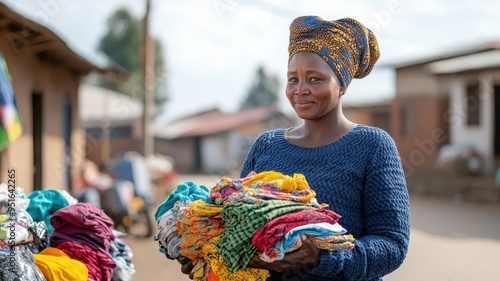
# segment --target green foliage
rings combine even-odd
[[[142,100],[144,92],[142,73],[142,56],[143,26],[142,19],[137,19],[125,8],[119,8],[108,20],[108,30],[101,39],[98,48],[98,50],[105,54],[110,60],[119,65],[129,72],[130,77],[127,81],[121,82],[100,80],[100,85]],[[155,69],[154,92],[154,100],[156,105],[160,106],[168,100],[168,95],[166,89],[166,81],[165,64],[162,44],[158,39],[154,39],[155,51]]]
[[[278,101],[279,81],[278,76],[266,73],[264,67],[260,66],[257,70],[256,75],[252,84],[248,91],[247,95],[245,99],[241,104],[240,108],[244,108],[255,107],[274,104]]]
[[[141,34],[141,21],[135,18],[124,8],[119,8],[108,20],[108,31],[101,40],[99,44],[99,50],[108,56],[108,58],[117,63],[128,71],[133,72],[140,71],[141,67],[141,60],[139,54],[140,46],[142,41]]]

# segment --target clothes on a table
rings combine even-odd
[[[35,190],[28,194],[27,197],[29,200],[29,204],[26,209],[30,214],[34,221],[44,221],[48,228],[49,234],[51,234],[54,229],[50,222],[50,219],[55,212],[65,207],[70,206],[70,203],[63,193],[58,190],[45,189],[47,190]]]
[[[131,249],[124,241],[119,238],[115,238],[115,240],[111,242],[110,249],[109,253],[112,258],[116,264],[116,266],[113,271],[112,281],[127,281],[131,280],[133,275],[136,272],[135,267],[132,261],[133,254]]]
[[[17,281],[47,281],[40,269],[35,265],[35,261],[33,255],[29,249],[23,245],[19,245],[21,246],[16,246],[11,249],[5,250],[0,250],[0,280]]]
[[[30,238],[30,234],[27,228],[16,221],[14,221],[8,220],[0,225],[0,229],[5,229],[7,233],[6,238],[3,240],[9,240],[10,243],[12,237],[13,239],[14,237],[13,242],[17,245],[27,243]]]
[[[6,236],[2,241],[6,243],[1,243],[2,248],[9,248],[14,241],[14,245],[26,245],[33,253],[37,253],[42,249],[48,246],[49,239],[48,230],[44,222],[34,222],[29,213],[25,210],[16,208],[12,217],[9,215],[7,220],[0,224],[0,229],[5,230]]]
[[[83,263],[70,257],[60,249],[52,247],[47,247],[38,254],[34,254],[35,262],[36,265],[44,275],[48,281],[87,281],[88,277],[88,267]]]
[[[12,207],[13,205],[15,210],[26,210],[30,201],[23,192],[23,189],[19,187],[15,187],[14,189],[10,188],[4,183],[0,183],[0,214],[10,214],[13,208]]]
[[[79,261],[83,263],[87,266],[88,270],[88,275],[90,279],[95,280],[107,281],[111,281],[113,276],[113,270],[116,266],[116,264],[109,254],[94,250],[87,245],[73,242],[69,241],[65,241],[57,245],[57,248],[61,250],[71,258]]]
[[[54,227],[54,231],[50,238],[50,245],[56,247],[61,243],[65,241],[73,241],[90,246],[94,250],[103,252],[107,254],[109,252],[110,242],[116,238],[112,230],[113,222],[102,210],[89,203],[80,203],[61,209],[54,213],[50,220]]]

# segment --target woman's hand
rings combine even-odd
[[[177,259],[177,260],[181,265],[181,272],[184,274],[189,275],[189,279],[193,279],[193,275],[192,270],[197,263],[197,260],[191,260],[187,258],[183,258],[181,259]]]
[[[310,269],[314,268],[318,266],[320,262],[320,256],[319,251],[309,238],[305,235],[301,235],[302,243],[302,247],[297,251],[290,253],[286,254],[282,260],[276,261],[270,263],[262,261],[256,254],[254,256],[248,265],[248,267],[266,269],[277,272],[291,271],[292,270],[310,268]]]

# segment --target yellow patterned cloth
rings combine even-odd
[[[380,55],[380,51],[375,35],[361,23],[351,18],[345,18],[334,21],[327,21],[317,16],[303,16],[295,19],[290,25],[289,60],[298,52],[311,52],[316,54],[323,58],[331,67],[339,79],[342,85],[347,88],[353,78],[362,78],[368,75],[373,68]]]
[[[222,218],[220,214],[224,206],[218,206],[209,204],[201,200],[196,200],[189,205],[189,208],[179,213],[176,225],[178,233],[181,238],[179,246],[179,254],[190,259],[199,259],[202,255],[201,249],[204,243],[219,235],[223,230],[223,225]]]
[[[265,171],[256,174],[243,181],[243,187],[250,187],[255,184],[262,185],[269,182],[274,186],[278,187],[282,192],[292,192],[296,190],[303,190],[310,189],[308,184],[304,175],[297,173],[293,175],[293,177],[274,171]]]
[[[310,188],[304,175],[299,173],[294,174],[293,177],[274,171],[266,171],[258,173],[252,172],[243,178],[232,179],[227,177],[222,177],[210,191],[210,198],[217,204],[244,202],[252,204],[257,204],[267,200],[285,200],[313,204],[317,203],[315,199],[316,194],[314,190]],[[322,207],[318,203],[317,207]]]
[[[217,205],[209,204],[201,200],[197,200],[193,202],[189,205],[189,208],[190,212],[193,216],[206,217],[215,217],[220,215],[223,209],[223,205]]]
[[[222,257],[218,252],[215,243],[220,239],[218,237],[212,241],[213,243],[205,243],[202,249],[208,264],[220,281],[264,281],[271,276],[268,270],[261,269],[247,268],[231,273],[228,268]]]

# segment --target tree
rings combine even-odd
[[[99,42],[98,50],[105,54],[112,62],[117,64],[124,68],[130,75],[129,79],[124,82],[119,82],[101,81],[100,85],[136,98],[141,98],[143,94],[142,77],[142,67],[141,48],[143,37],[142,20],[134,17],[130,13],[126,8],[119,8],[108,20],[108,30]],[[155,73],[154,96],[155,104],[159,106],[166,102],[168,97],[166,89],[165,64],[163,54],[163,48],[161,42],[156,38],[154,39],[155,51]]]
[[[139,54],[140,47],[142,39],[141,34],[141,22],[135,18],[124,8],[119,8],[108,20],[108,31],[101,40],[99,44],[99,50],[108,56],[108,58],[117,63],[128,71],[133,73],[140,70],[141,66],[141,60]]]
[[[241,104],[240,108],[246,108],[274,104],[278,101],[279,80],[276,75],[268,74],[265,70],[263,66],[259,66],[257,70],[256,75],[247,93],[245,100]]]

